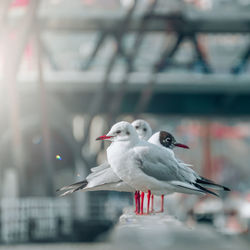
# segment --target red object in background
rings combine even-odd
[[[249,131],[242,126],[241,125],[233,126],[226,125],[218,122],[212,122],[210,126],[210,129],[211,137],[218,139],[237,139],[246,137],[250,135]],[[204,134],[203,125],[198,123],[197,123],[193,123],[188,125],[182,126],[182,125],[177,128],[177,132],[181,134],[188,134],[194,136],[202,136],[200,137],[206,136],[206,131]]]
[[[16,0],[12,2],[11,7],[23,7],[28,5],[29,4],[29,0]]]
[[[203,166],[203,173],[206,178],[210,178],[213,179],[215,170],[214,169],[212,162],[211,151],[211,127],[212,129],[211,123],[207,122],[203,124],[203,161],[204,159]]]
[[[234,126],[229,126],[218,123],[213,123],[212,126],[212,133],[213,137],[222,139],[223,138],[229,138],[231,139],[244,137],[245,136],[239,128],[238,126],[232,127]]]
[[[30,71],[32,68],[32,58],[34,58],[33,48],[33,44],[30,42],[29,42],[26,47],[25,50],[24,55],[24,59],[27,60],[28,68]]]
[[[250,193],[247,193],[245,197],[246,201],[250,202]]]

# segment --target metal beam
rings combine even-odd
[[[156,82],[154,86],[154,92],[166,93],[223,93],[227,94],[240,93],[250,94],[250,75],[246,74],[239,76],[233,76],[230,74],[213,74],[209,75],[186,73],[188,74],[162,73],[155,74]],[[94,71],[90,72],[54,72],[53,74],[44,72],[44,81],[47,89],[51,92],[57,92],[61,93],[65,92],[69,92],[76,93],[74,92],[91,93],[96,92],[97,89],[100,88],[103,81],[104,72],[99,72]],[[151,74],[147,73],[140,73],[132,73],[128,75],[128,81],[127,92],[137,92],[142,91],[145,87]],[[19,79],[18,83],[19,91],[22,93],[33,93],[36,89],[36,84],[37,79],[35,75],[32,77]],[[124,74],[120,72],[113,72],[109,80],[109,91],[115,91],[119,88],[120,83],[124,76]]]
[[[208,116],[217,117],[215,116],[223,117],[232,116],[236,117],[245,116],[250,117],[250,93],[229,94],[220,92],[195,93],[175,92],[154,92],[148,104],[143,112],[146,113],[151,113],[155,115],[161,115],[166,114],[170,115],[193,116],[200,116],[204,117]],[[64,107],[67,107],[68,112],[77,113],[84,113],[88,114],[89,110],[89,104],[94,96],[94,91],[90,92],[83,92],[77,91],[72,96],[59,91],[53,94],[62,103]],[[119,110],[119,114],[129,114],[134,115],[134,110],[140,96],[141,91],[134,91],[132,92],[126,92]],[[26,100],[22,104],[22,109],[28,111],[30,107],[36,100],[36,96],[29,93],[23,95],[22,100]],[[107,95],[106,102],[97,113],[100,114],[104,114],[108,112],[109,105],[108,104],[115,92],[111,91]],[[224,102],[227,98],[231,101]],[[229,98],[233,95],[233,98]]]
[[[184,32],[189,33],[195,31],[199,33],[250,33],[249,23],[250,25],[250,14],[246,15],[226,15],[222,16],[221,14],[215,15],[206,15],[202,14],[197,14],[193,17],[185,16],[173,19],[171,15],[154,15],[147,17],[151,20],[145,28],[145,32],[160,32],[173,31],[173,24],[178,20],[183,24],[178,27]],[[39,23],[42,30],[50,30],[78,32],[101,30],[106,30],[115,31],[119,27],[118,23],[123,21],[122,16],[109,14],[111,15],[105,17],[89,15],[88,14],[77,17],[71,17],[67,18],[58,16],[48,17],[50,16],[44,16],[39,19]],[[128,29],[128,33],[140,30],[141,19],[138,15],[132,18],[131,23]]]
[[[24,16],[17,33],[17,37],[16,40],[12,39],[6,39],[5,43],[4,66],[4,71],[3,82],[6,87],[6,92],[8,103],[9,116],[9,120],[12,136],[12,163],[17,169],[19,176],[19,194],[24,196],[26,187],[25,184],[25,176],[23,160],[22,134],[20,128],[20,113],[19,96],[18,89],[16,85],[16,79],[22,57],[24,50],[26,46],[32,30],[36,13],[40,1],[31,1],[28,7],[26,15]]]

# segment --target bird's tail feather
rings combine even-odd
[[[180,191],[184,193],[195,194],[210,194],[214,195],[218,197],[218,194],[203,187],[196,183],[189,183],[177,181],[172,181],[171,184],[175,185],[178,189],[182,189],[178,191]]]
[[[218,197],[220,196],[216,193],[204,187],[203,187],[200,185],[196,183],[193,183],[194,186],[200,189],[205,192],[213,195],[217,197]]]
[[[65,192],[63,192],[63,193],[58,196],[61,197],[62,197],[70,194],[74,192],[74,189],[70,189],[72,190],[69,190]]]
[[[91,168],[90,170],[92,173],[101,171],[111,166],[109,164],[105,162],[105,163],[102,164],[98,166]]]
[[[214,189],[215,190],[219,190],[230,191],[230,189],[222,185],[220,185],[216,183],[215,183],[212,181],[203,177],[200,177],[200,178],[196,180],[197,181],[195,182],[201,186]]]
[[[84,181],[79,182],[66,186],[65,186],[61,188],[56,190],[57,192],[62,191],[68,190],[59,196],[64,196],[68,194],[70,194],[86,187],[88,184],[87,180],[82,180]]]

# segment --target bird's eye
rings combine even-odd
[[[166,141],[169,141],[167,142],[171,141],[171,138],[167,137],[169,138],[166,138]]]
[[[148,130],[145,128],[142,130],[146,132]]]
[[[140,126],[135,126],[136,129],[140,128],[138,127]]]
[[[116,131],[117,134],[120,134],[121,132],[121,130]]]
[[[130,132],[128,131],[125,133],[128,135],[130,135]]]

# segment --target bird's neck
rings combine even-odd
[[[138,142],[137,140],[123,141],[118,141],[112,142],[112,143],[107,150],[107,152],[108,158],[112,157],[116,158],[117,156],[121,157],[123,155],[132,148],[137,145],[140,140],[138,138]]]
[[[139,140],[138,138],[138,140],[134,139],[136,140],[122,141],[116,141],[111,143],[112,147],[118,148],[122,150],[126,150],[131,148],[132,147],[133,147],[138,144]]]

